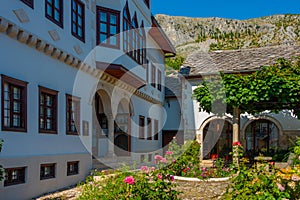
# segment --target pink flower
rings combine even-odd
[[[292,180],[295,181],[300,181],[300,177],[294,174],[292,176]]]
[[[278,183],[277,184],[278,188],[280,191],[284,191],[285,189],[285,188],[282,184]]]
[[[174,176],[171,175],[170,177],[171,181],[174,181]]]
[[[128,176],[124,179],[124,183],[129,183],[127,184],[133,185],[134,183],[134,178],[132,176]]]
[[[146,166],[141,166],[141,171],[144,171],[142,172],[148,173],[149,171],[148,167]]]
[[[168,155],[172,155],[174,153],[171,151],[166,151],[166,153],[164,154]]]
[[[156,160],[161,160],[163,157],[159,155],[155,155],[154,158]]]
[[[233,145],[234,146],[242,146],[240,142],[239,141],[233,142],[232,146]]]
[[[158,174],[157,177],[158,179],[162,179],[162,175]]]
[[[155,161],[154,161],[156,165],[158,162],[166,163],[167,160],[165,160],[167,159],[159,155],[155,155],[155,158],[154,156]]]
[[[176,159],[173,159],[173,163],[176,163]]]
[[[161,161],[162,163],[166,163],[167,162],[166,158],[162,158]]]
[[[151,171],[154,171],[155,169],[155,167],[151,167]]]

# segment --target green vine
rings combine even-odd
[[[214,78],[206,79],[194,90],[194,98],[200,103],[200,108],[208,112],[212,112],[212,106],[220,102],[227,105],[227,109],[222,112],[215,114],[226,114],[223,112],[231,113],[233,112],[232,107],[240,108],[242,112],[247,112],[251,114],[255,114],[267,110],[278,112],[284,109],[292,110],[299,118],[300,114],[300,61],[293,63],[283,59],[278,59],[277,63],[273,65],[263,67],[259,70],[251,74],[221,74],[221,78]]]

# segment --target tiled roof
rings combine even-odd
[[[180,78],[170,77],[166,77],[165,80],[165,96],[168,97],[173,97],[175,96],[180,97],[181,95],[182,88],[181,81],[178,79]]]
[[[262,66],[267,66],[275,63],[278,58],[292,59],[296,57],[300,56],[300,46],[274,46],[270,47],[266,47],[248,49],[232,50],[217,51],[209,52],[197,52],[192,54],[188,56],[184,66],[190,66],[191,70],[190,75],[196,75],[213,74],[219,72],[223,72],[227,73],[234,72],[241,72],[254,71],[258,69]]]

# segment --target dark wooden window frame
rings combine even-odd
[[[34,9],[34,0],[21,0],[22,2],[31,8]]]
[[[152,140],[152,119],[151,118],[147,118],[147,140]]]
[[[140,115],[139,118],[139,139],[145,139],[145,117]]]
[[[161,82],[162,84],[162,74],[161,70],[157,69],[157,89],[160,91],[162,91],[162,87]]]
[[[16,79],[3,75],[1,75],[2,84],[1,89],[2,93],[1,95],[2,101],[1,100],[2,113],[2,131],[6,131],[23,132],[27,132],[27,88],[28,82],[26,82]],[[4,84],[8,84],[11,91],[11,87],[16,87],[20,89],[21,90],[20,109],[20,127],[16,127],[10,126],[8,127],[4,126],[4,120],[5,116],[4,107],[5,96],[4,91]],[[12,124],[13,117],[13,101],[11,101],[13,98],[11,93],[10,98],[10,112],[9,114],[11,118],[10,120],[10,124]]]
[[[154,120],[154,140],[159,140],[159,121],[158,120]]]
[[[151,86],[155,88],[156,86],[156,68],[154,64],[151,64]]]
[[[97,44],[106,47],[119,49],[120,47],[120,35],[119,37],[120,29],[120,11],[115,10],[99,6],[97,6],[97,15],[96,13],[97,19],[97,32],[96,30],[97,38]],[[111,24],[110,17],[110,15],[115,15],[117,20],[116,22],[116,35],[115,33],[116,39],[116,45],[114,45],[110,44],[110,40],[109,38],[115,35],[111,34],[110,26],[115,24]],[[100,13],[102,12],[107,14],[107,20],[105,23],[104,21],[101,23],[106,24],[106,26],[107,32],[105,33],[100,31]],[[106,39],[108,43],[101,43],[100,34],[104,34],[106,35]]]
[[[81,114],[80,107],[80,102],[81,98],[66,94],[66,134],[69,135],[80,135],[80,112]],[[71,130],[71,121],[74,121],[76,130],[74,131]],[[73,110],[75,113],[75,119],[71,119],[72,114]],[[72,107],[72,103],[76,104],[75,105],[75,108]],[[71,102],[71,106],[70,104]]]
[[[63,0],[59,0],[59,8],[56,8],[55,5],[55,0],[49,0],[51,1],[49,4],[48,0],[45,0],[45,15],[47,19],[48,19],[60,27],[63,28]],[[54,17],[55,10],[58,11],[59,15],[59,21],[57,21]],[[47,10],[47,6],[50,6],[52,9],[51,15],[48,15]]]
[[[50,179],[55,178],[56,168],[56,163],[50,163],[46,164],[41,164],[40,167],[40,180]],[[48,167],[50,167],[50,174],[47,174],[46,176],[45,172],[45,168]]]
[[[22,184],[26,182],[26,167],[20,167],[16,168],[9,168],[5,169],[5,174],[4,187],[9,186],[20,184]],[[17,172],[16,178],[18,179],[13,179],[13,171],[17,171],[16,174]]]
[[[78,0],[72,0],[71,3],[71,29],[72,35],[83,42],[85,42],[85,5],[82,1]],[[73,9],[73,1],[76,5],[76,10]],[[81,15],[78,11],[79,6],[80,7],[82,12]],[[79,35],[78,30],[81,29],[82,35],[82,36]],[[81,17],[81,20],[82,24],[80,25],[78,21]],[[73,24],[75,27],[76,31],[73,30]],[[74,20],[74,16],[75,14],[75,18]]]
[[[67,176],[70,176],[79,174],[79,161],[70,161],[72,162],[67,162]],[[73,170],[70,169],[73,164]]]
[[[57,130],[58,124],[57,126],[58,120],[58,91],[53,90],[40,86],[39,87],[39,95],[38,99],[39,113],[38,123],[39,129],[39,133],[53,134],[57,134]],[[41,105],[42,107],[43,106],[44,111],[44,115],[43,118],[45,123],[46,121],[46,112],[45,99],[43,105],[42,105],[41,104],[40,99],[42,94],[43,94],[54,97],[53,98],[53,104],[52,109],[54,109],[53,113],[52,114],[53,117],[51,118],[53,119],[52,126],[53,127],[51,130],[45,129],[45,127],[41,127],[40,121],[41,119]],[[45,124],[43,125],[45,126]]]

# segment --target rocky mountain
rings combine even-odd
[[[213,50],[228,50],[244,48],[262,47],[263,46],[286,44],[291,45],[300,44],[300,15],[293,15],[287,14],[285,15],[277,15],[245,20],[239,20],[219,18],[216,17],[212,18],[197,18],[179,17],[163,15],[157,15],[156,18],[159,23],[170,39],[175,46],[179,54],[184,56],[196,50],[206,51]]]

